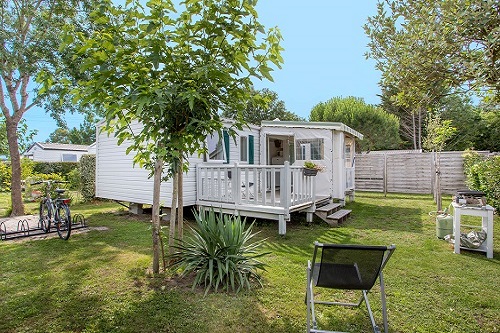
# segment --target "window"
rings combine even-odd
[[[240,161],[243,162],[248,162],[248,138],[245,136],[241,136],[240,139]]]
[[[62,162],[77,162],[77,155],[75,154],[62,154]]]
[[[296,160],[324,160],[324,139],[303,139],[296,141]]]
[[[214,133],[214,134],[207,136],[207,147],[208,151],[207,160],[210,161],[221,161],[221,162],[225,161],[225,157],[223,140],[222,139],[218,133]]]

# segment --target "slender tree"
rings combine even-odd
[[[62,54],[67,52],[60,50],[60,36],[63,26],[70,24],[77,26],[76,21],[84,21],[92,0],[79,1],[73,0],[56,1],[52,0],[0,0],[0,108],[5,119],[5,128],[11,162],[12,174],[11,190],[12,216],[25,214],[21,192],[21,176],[19,134],[23,129],[22,120],[25,114],[36,105],[43,105],[43,94],[48,94],[47,90],[39,89],[33,80],[43,73],[54,73],[57,67],[63,74],[65,66],[61,67]]]
[[[440,155],[446,145],[447,141],[453,136],[457,129],[450,124],[452,124],[451,120],[442,120],[439,115],[429,115],[427,130],[427,134],[424,141],[424,147],[429,150],[435,152],[436,156],[434,163],[436,175],[435,175],[434,198],[437,205],[437,210],[442,211],[441,186]]]
[[[81,89],[78,96],[81,100],[105,107],[107,128],[117,136],[120,144],[127,140],[131,143],[126,153],[134,152],[134,161],[149,170],[154,178],[152,234],[153,240],[153,272],[158,273],[161,252],[159,246],[159,182],[187,170],[188,158],[193,153],[205,151],[204,140],[209,133],[222,132],[221,111],[230,110],[243,111],[251,97],[252,78],[271,80],[272,63],[279,68],[283,60],[280,55],[281,35],[277,29],[267,30],[257,21],[256,0],[221,0],[181,1],[179,6],[168,0],[152,0],[143,5],[142,1],[127,1],[124,7],[116,7],[109,1],[104,1],[93,15],[95,22],[101,24],[101,29],[88,38],[69,30],[66,39],[68,43],[81,42],[80,54],[86,58],[81,67],[82,71],[91,70],[91,79],[80,81]],[[173,194],[170,231],[170,246],[175,236],[176,207],[180,201]],[[175,177],[174,189],[183,185],[178,182],[183,177]],[[141,126],[140,130],[132,131],[132,125],[138,122]]]

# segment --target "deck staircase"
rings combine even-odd
[[[333,203],[331,202],[324,205],[316,208],[315,215],[319,217],[331,226],[334,227],[338,226],[339,223],[341,223],[348,218],[352,210],[345,209],[341,209],[342,205],[339,203]]]

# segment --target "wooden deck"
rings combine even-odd
[[[206,164],[197,166],[197,205],[201,208],[213,207],[225,213],[243,216],[279,220],[279,233],[283,235],[286,233],[286,221],[290,221],[290,213],[298,211],[304,211],[308,213],[308,219],[312,220],[312,215],[315,209],[316,196],[315,191],[315,177],[303,176],[301,167],[291,166],[286,162],[284,166],[270,165],[214,165]]]

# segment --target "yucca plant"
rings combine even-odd
[[[212,209],[207,212],[194,213],[197,227],[191,229],[191,235],[187,237],[174,248],[178,251],[171,256],[173,264],[169,267],[180,272],[181,278],[194,273],[193,287],[204,285],[206,295],[212,287],[216,291],[221,288],[238,292],[244,289],[251,290],[252,282],[256,282],[262,286],[261,278],[257,270],[265,270],[265,264],[258,259],[267,254],[258,251],[264,240],[253,241],[253,237],[258,233],[252,233],[253,223],[245,229],[246,221],[237,216],[232,216],[216,212]]]

